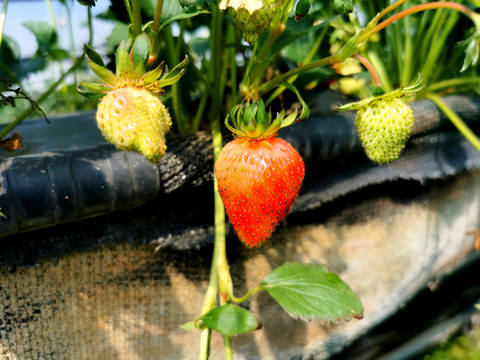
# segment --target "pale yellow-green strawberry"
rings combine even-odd
[[[86,97],[100,99],[96,117],[98,126],[106,139],[121,150],[134,151],[144,155],[149,160],[158,164],[166,150],[166,136],[172,124],[171,116],[160,98],[164,93],[163,87],[170,85],[179,80],[185,71],[188,64],[188,58],[176,66],[169,73],[163,73],[163,64],[150,71],[146,71],[150,56],[150,43],[147,35],[142,34],[133,39],[125,40],[119,45],[116,55],[116,70],[115,74],[106,68],[100,56],[88,46],[84,47],[89,67],[102,79],[102,84],[79,82],[78,90]]]
[[[160,99],[149,91],[147,89],[130,86],[110,91],[101,101],[98,107],[96,118],[99,127],[107,141],[112,142],[119,150],[134,151],[142,154],[149,160],[153,162],[158,162],[164,155],[166,148],[165,137],[169,130],[172,124],[170,115],[166,108]]]

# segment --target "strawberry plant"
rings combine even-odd
[[[309,119],[309,107],[304,95],[308,90],[329,86],[363,99],[339,107],[340,111],[357,110],[356,126],[367,156],[375,163],[386,164],[396,160],[408,143],[415,118],[407,101],[424,97],[433,100],[480,151],[480,140],[442,101],[438,94],[442,91],[458,91],[465,86],[478,90],[477,66],[480,55],[480,17],[473,5],[446,1],[425,3],[403,0],[384,2],[359,1],[354,4],[349,0],[318,1],[306,0],[248,0],[244,1],[170,0],[126,0],[113,2],[104,17],[116,22],[108,45],[115,50],[114,62],[106,64],[100,54],[88,43],[66,74],[75,71],[84,60],[99,79],[95,82],[79,80],[77,90],[87,98],[99,100],[96,119],[101,133],[120,150],[138,152],[154,163],[160,162],[168,147],[168,131],[185,134],[207,129],[212,135],[215,168],[213,201],[215,226],[214,247],[208,286],[198,317],[182,326],[186,329],[197,329],[200,334],[199,359],[208,359],[212,330],[223,334],[226,359],[232,359],[232,336],[262,329],[260,319],[240,306],[251,296],[264,290],[291,316],[305,320],[337,321],[362,318],[363,308],[360,300],[344,281],[322,264],[303,264],[288,262],[267,275],[259,285],[240,297],[236,297],[226,254],[226,215],[240,241],[248,247],[260,246],[271,238],[294,204],[308,169],[294,147],[277,135],[280,129]],[[24,118],[20,117],[0,133],[1,139]],[[341,75],[349,65],[357,68],[353,75]],[[224,146],[224,134],[228,129],[234,138]],[[448,37],[460,42],[461,47],[450,48]],[[468,25],[459,21],[459,14],[470,19]],[[96,6],[93,0],[80,2],[86,6]]]

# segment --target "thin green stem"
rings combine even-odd
[[[224,335],[224,346],[225,356],[225,360],[233,360],[233,354],[232,350],[231,337],[229,336]]]
[[[312,61],[313,57],[317,54],[320,46],[326,34],[329,27],[325,26],[322,30],[320,34],[316,39],[314,44],[311,50],[302,63],[304,65],[308,64]],[[285,91],[286,88],[283,86],[276,89],[270,96],[265,103],[266,107],[276,98]],[[288,79],[287,78],[287,82],[292,83],[298,78],[298,75],[295,75]]]
[[[411,76],[412,72],[413,54],[413,47],[412,49],[413,44],[411,35],[410,30],[412,26],[411,19],[407,17],[404,22],[404,27],[403,31],[404,37],[404,43],[403,45],[404,49],[402,61],[403,61],[404,65],[403,71],[400,74],[400,84],[405,87],[410,83]]]
[[[388,92],[392,91],[393,87],[392,82],[390,78],[390,74],[386,69],[385,65],[382,59],[378,56],[376,52],[372,51],[369,51],[366,55],[366,57],[372,64],[378,74],[383,86],[383,89],[387,92]]]
[[[55,91],[59,85],[61,85],[64,80],[67,76],[73,72],[82,64],[84,60],[83,54],[81,57],[77,58],[74,64],[53,84],[34,102],[39,105]],[[30,108],[21,114],[12,122],[7,125],[0,133],[0,139],[4,138],[7,135],[18,125],[31,113]]]
[[[233,101],[237,100],[237,72],[236,53],[236,49],[234,45],[235,39],[235,33],[236,29],[233,25],[228,25],[227,34],[227,43],[231,45],[227,50],[226,57],[227,55],[230,66],[230,87],[231,91],[229,103],[228,108],[234,107]]]
[[[46,2],[49,14],[53,29],[54,29],[55,32],[57,28],[56,23],[55,17],[53,9],[51,2],[51,0],[46,0]]]
[[[361,64],[365,66],[365,67],[369,72],[374,82],[376,87],[382,87],[382,84],[380,79],[375,69],[371,63],[365,58],[358,54],[354,54],[353,57],[358,60]]]
[[[94,38],[93,39],[94,34],[93,27],[93,21],[92,16],[91,7],[87,7],[87,19],[89,34],[88,45],[92,46]]]
[[[449,119],[469,142],[480,152],[480,139],[476,135],[454,111],[437,95],[431,93],[424,96],[434,102],[445,114]]]
[[[73,32],[72,19],[72,14],[71,7],[67,0],[64,2],[67,14],[68,31],[70,44],[70,57],[74,62],[75,60],[75,44]]]
[[[187,122],[187,117],[184,112],[184,108],[182,104],[181,97],[180,85],[177,81],[171,85],[172,105],[173,114],[177,125],[178,131],[181,135],[187,132],[188,125]],[[172,67],[180,61],[177,55],[177,47],[176,47],[171,27],[164,30],[164,35],[165,33],[165,38],[167,58],[168,62]]]
[[[247,292],[244,296],[239,298],[234,296],[233,294],[230,294],[230,299],[235,302],[237,303],[241,303],[245,301],[251,296],[256,293],[264,289],[262,286],[259,286]]]
[[[160,26],[161,17],[163,8],[164,0],[157,0],[157,3],[155,11],[153,27],[153,32],[157,34],[158,34]]]
[[[427,86],[424,90],[426,92],[433,92],[438,91],[443,89],[452,88],[458,87],[464,85],[479,85],[480,83],[480,77],[472,77],[468,78],[457,78],[440,81],[436,83]]]
[[[132,23],[133,25],[134,19],[134,18],[130,4],[130,1],[128,0],[124,0],[124,4],[128,15],[129,17],[130,23]]]
[[[230,278],[226,256],[225,211],[222,200],[218,191],[218,184],[214,176],[214,213],[215,235],[213,255],[210,273],[209,283],[202,307],[202,315],[208,312],[215,306],[218,293],[219,282],[222,281],[221,276],[225,277],[225,272]],[[212,81],[212,109],[210,115],[210,120],[212,135],[214,163],[223,146],[220,121],[220,106],[222,95],[220,72],[215,70],[220,68],[221,64],[222,27],[223,23],[223,17],[218,8],[214,5],[212,8],[212,37],[211,44],[212,54],[210,62],[209,77]],[[201,334],[199,360],[208,360],[211,329],[204,329]],[[228,339],[224,340],[228,343]]]
[[[138,0],[132,0],[133,23],[132,23],[135,36],[141,35],[142,31],[142,21],[141,14],[140,1]]]
[[[394,10],[409,0],[398,0],[387,7],[378,14],[378,19],[382,18],[383,17],[390,12]]]
[[[372,29],[361,35],[358,40],[358,43],[362,43],[372,36],[392,23],[404,17],[421,11],[437,9],[442,8],[447,8],[456,10],[464,14],[472,19],[477,15],[474,11],[465,6],[464,5],[452,2],[431,2],[433,3],[428,3],[417,5],[402,11],[392,16],[386,20],[376,26]]]
[[[305,64],[280,75],[269,81],[265,83],[258,88],[258,92],[259,96],[268,92],[277,86],[284,81],[293,76],[313,69],[341,62],[335,55],[334,55],[315,61],[309,64]]]
[[[2,13],[1,11],[0,18],[0,47],[1,47],[3,39],[4,28],[5,26],[6,16],[7,10],[8,0],[3,0]]]
[[[426,83],[428,83],[433,70],[436,65],[438,69],[438,59],[443,49],[449,34],[456,22],[457,14],[453,12],[446,23],[443,23],[443,29],[441,33],[436,35],[434,39],[431,44],[431,47],[426,60],[420,72],[423,79]]]

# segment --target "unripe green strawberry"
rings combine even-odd
[[[170,115],[161,100],[146,89],[129,86],[110,91],[101,101],[98,107],[97,114],[97,123],[107,141],[112,142],[119,150],[134,151],[142,154],[149,160],[153,162],[158,162],[163,156],[166,150],[165,137],[172,124]]]
[[[357,112],[355,123],[361,141],[368,158],[374,162],[380,164],[386,164],[395,161],[399,156],[405,147],[406,143],[412,132],[414,121],[413,113],[411,108],[406,101],[406,97],[414,95],[423,88],[422,84],[422,78],[419,76],[416,82],[404,88],[400,88],[385,94],[379,86],[373,92],[372,97],[356,102],[343,105],[337,109],[341,111],[353,110]]]
[[[290,210],[298,194],[302,184],[305,172],[303,160],[296,150],[286,141],[277,137],[273,137],[261,139],[253,139],[246,137],[239,137],[226,145],[222,150],[215,165],[215,174],[217,179],[219,192],[230,220],[241,241],[249,247],[256,247],[270,238],[275,228],[285,217]]]
[[[244,37],[247,42],[251,43],[255,42],[263,31],[269,27],[274,15],[274,2],[271,0],[251,0],[247,1],[237,0],[221,0],[219,7],[223,10],[230,9],[230,13],[237,26],[241,30]]]
[[[414,122],[413,111],[403,98],[397,98],[381,97],[372,101],[358,110],[355,123],[362,144],[369,159],[378,164],[386,164],[395,161],[403,150],[411,134]]]

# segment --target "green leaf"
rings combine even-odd
[[[253,314],[249,311],[232,304],[225,304],[211,310],[200,318],[208,327],[226,336],[234,336],[238,334],[251,332],[261,328],[261,324],[257,320]]]
[[[204,9],[200,9],[195,6],[193,6],[186,8],[182,7],[178,0],[165,0],[163,5],[161,18],[160,21],[160,29],[168,25],[173,22],[193,17],[208,12],[208,11]]]
[[[81,5],[90,7],[94,7],[95,5],[95,1],[97,0],[77,0],[77,2]]]
[[[185,330],[192,330],[197,328],[196,321],[189,321],[189,322],[182,324],[180,327]]]
[[[57,61],[65,59],[69,57],[69,55],[67,51],[63,49],[55,48],[53,48],[48,51],[48,52],[50,56],[53,60],[57,60]]]
[[[464,61],[460,72],[463,72],[473,65],[476,65],[480,57],[480,30],[478,30],[467,39],[461,42],[460,41],[460,45],[464,45],[466,44]]]
[[[52,45],[56,45],[58,38],[57,34],[55,30],[49,23],[42,21],[31,20],[22,24],[35,35],[37,42],[38,46],[38,50],[42,51],[46,51],[52,47]]]
[[[146,66],[148,60],[150,49],[150,43],[147,35],[143,33],[137,37],[134,42],[133,47],[132,53],[133,61],[135,72],[138,78],[140,78],[144,75]]]
[[[344,282],[334,273],[329,271],[324,265],[304,265],[297,263],[287,263],[277,268],[266,277],[261,285],[287,312],[292,317],[307,320],[318,319],[325,322],[329,322],[341,319],[348,320],[353,317],[362,318],[363,306],[358,298]]]

